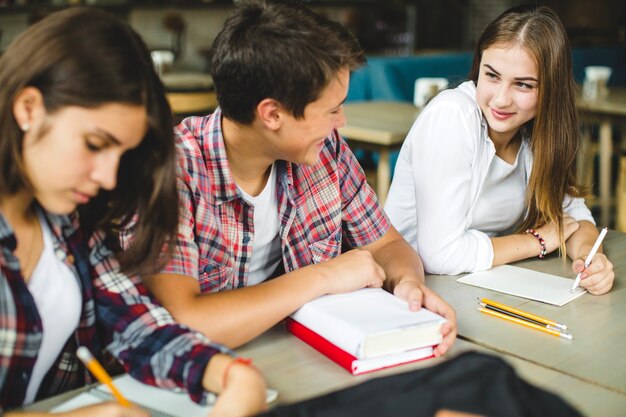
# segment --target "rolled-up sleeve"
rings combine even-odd
[[[563,209],[565,213],[569,215],[577,221],[588,221],[595,225],[595,221],[588,207],[587,207],[583,198],[574,198],[570,196],[566,196],[563,203]]]
[[[89,258],[92,268],[94,301],[99,324],[107,335],[107,349],[120,360],[127,371],[135,378],[147,384],[169,388],[178,387],[186,389],[195,402],[205,402],[207,395],[202,386],[202,379],[207,365],[212,356],[218,353],[230,352],[224,346],[211,342],[203,335],[175,322],[170,313],[153,299],[138,277],[130,277],[120,272],[119,266],[112,253],[104,244],[99,234],[94,234],[89,241],[90,252]]]

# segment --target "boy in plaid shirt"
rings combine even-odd
[[[422,262],[417,254],[390,224],[354,155],[336,130],[346,122],[341,105],[346,100],[350,71],[365,63],[364,55],[355,38],[339,25],[298,4],[249,4],[237,6],[213,44],[212,73],[220,106],[211,116],[186,118],[176,129],[179,162],[177,172],[180,207],[178,237],[173,257],[161,273],[144,279],[147,285],[178,320],[201,331],[212,339],[233,347],[249,341],[316,297],[370,287],[382,287],[408,302],[406,307],[416,311],[423,306],[448,318],[443,341],[435,353],[441,356],[452,344],[456,334],[456,319],[451,307],[425,286]]]

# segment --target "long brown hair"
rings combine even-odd
[[[109,102],[144,106],[148,116],[148,130],[140,145],[123,156],[120,162],[116,188],[111,191],[101,190],[97,197],[84,206],[79,207],[81,227],[89,232],[99,229],[106,231],[108,242],[116,252],[125,272],[153,271],[157,266],[156,260],[166,244],[175,236],[177,225],[177,198],[175,174],[176,155],[174,144],[170,108],[164,94],[164,88],[153,68],[148,50],[140,38],[128,25],[112,15],[95,9],[75,8],[55,13],[27,29],[10,45],[0,59],[0,195],[10,195],[30,187],[22,162],[23,133],[13,115],[12,106],[17,94],[26,87],[33,86],[42,92],[47,113],[51,114],[69,105],[95,109]],[[132,220],[136,226],[134,244],[123,253],[119,246],[118,230],[128,225]]]
[[[576,157],[579,146],[579,126],[575,100],[576,85],[573,77],[570,45],[566,32],[558,16],[549,7],[534,5],[524,5],[508,9],[489,25],[482,34],[475,48],[473,63],[469,78],[477,83],[483,51],[493,46],[521,46],[535,59],[538,70],[538,98],[535,118],[528,123],[524,130],[530,133],[530,144],[533,156],[533,168],[529,180],[526,199],[528,209],[527,214],[518,232],[555,222],[559,233],[562,253],[566,253],[563,235],[563,203],[565,196],[580,197],[585,195],[576,180]]]

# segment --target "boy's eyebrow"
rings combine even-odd
[[[519,81],[533,81],[538,82],[538,80],[534,77],[526,76],[528,77],[515,77],[514,80]],[[491,65],[487,64],[484,64],[482,65],[488,68],[494,73],[499,76],[501,75],[498,71],[494,69]]]

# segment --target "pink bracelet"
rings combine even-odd
[[[545,245],[545,241],[540,235],[538,232],[531,228],[527,229],[525,233],[530,234],[532,234],[538,241],[541,247],[541,250],[538,256],[539,259],[543,259],[547,253],[547,250]]]

